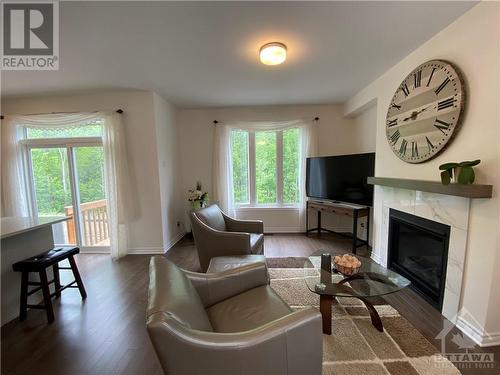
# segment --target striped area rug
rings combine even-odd
[[[357,298],[338,298],[334,301],[333,310],[332,335],[323,335],[323,374],[350,375],[435,375],[445,375],[460,374],[459,370],[449,361],[440,355],[435,347],[424,337],[404,318],[381,298],[371,299],[383,321],[384,332],[379,332],[372,326],[367,309]],[[271,280],[271,286],[292,308],[299,309],[312,306],[319,309],[319,296],[309,291],[304,281],[304,270],[300,268],[269,268]]]

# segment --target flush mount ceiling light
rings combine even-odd
[[[260,60],[263,64],[268,65],[278,65],[282,63],[286,60],[287,50],[286,46],[282,43],[276,42],[271,42],[273,43],[268,43],[262,46],[260,50]]]

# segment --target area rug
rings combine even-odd
[[[381,298],[371,300],[381,317],[384,327],[384,332],[379,332],[372,326],[367,309],[357,298],[338,298],[334,301],[333,310],[332,335],[323,335],[323,375],[377,375],[381,374],[400,375],[445,375],[460,374],[459,370],[449,361],[440,355],[435,347],[424,337],[404,318]],[[293,309],[302,309],[308,307],[314,307],[319,309],[319,296],[309,291],[304,280],[304,268],[282,268],[270,267],[269,271],[271,280],[271,286]],[[287,261],[287,265],[293,261]]]
[[[307,257],[266,257],[266,263],[268,268],[302,268],[304,264],[308,259]]]

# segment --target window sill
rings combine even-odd
[[[280,206],[277,205],[273,206],[235,206],[235,211],[239,212],[248,211],[253,211],[260,210],[264,211],[266,210],[279,211],[277,210],[286,211],[296,211],[300,210],[300,206],[299,205],[289,206]]]

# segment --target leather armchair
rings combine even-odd
[[[236,220],[224,214],[216,204],[207,207],[191,213],[191,219],[193,235],[197,249],[202,272],[206,272],[211,258],[221,256],[256,254],[263,254],[264,243],[263,226],[263,222],[258,220]]]
[[[300,375],[305,374],[320,375],[322,371],[322,349],[321,316],[317,309],[311,308],[294,311],[277,295],[267,283],[267,269],[264,263],[255,263],[215,274],[192,273],[179,268],[161,255],[151,258],[150,267],[149,296],[147,315],[147,330],[165,373],[171,375],[216,374],[245,374]]]

